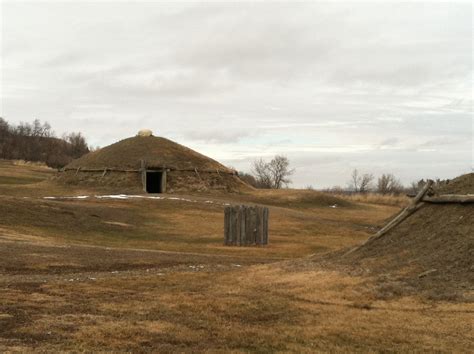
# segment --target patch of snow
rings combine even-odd
[[[199,200],[194,200],[186,198],[174,197],[153,196],[143,195],[137,195],[115,194],[109,195],[100,195],[88,196],[84,195],[80,196],[58,196],[60,197],[48,196],[42,198],[47,199],[53,200],[58,199],[86,199],[90,198],[101,199],[116,199],[120,200],[139,199],[163,200],[184,201],[182,202],[197,203],[212,204],[217,205],[228,206],[232,205],[229,203],[225,203],[217,202],[210,200],[201,201]]]

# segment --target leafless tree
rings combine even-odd
[[[291,183],[291,179],[289,177],[294,173],[294,169],[290,169],[290,163],[289,159],[285,156],[280,155],[276,155],[269,163],[269,168],[272,179],[273,189],[280,189],[284,186],[286,186]]]
[[[256,180],[258,185],[260,188],[275,189],[280,189],[291,183],[290,176],[294,173],[294,169],[290,169],[290,163],[288,158],[277,154],[269,163],[262,159],[255,160],[252,167],[252,173]]]
[[[371,190],[372,184],[373,179],[374,181],[374,177],[372,174],[366,173],[361,175],[357,169],[354,169],[351,176],[351,181],[349,182],[349,186],[351,190],[357,193],[366,193]]]
[[[272,179],[271,174],[268,163],[266,162],[262,159],[258,159],[253,162],[252,171],[252,173],[256,180],[257,180],[257,184],[259,188],[263,188],[268,189],[272,188]]]
[[[374,176],[371,174],[366,173],[362,175],[362,177],[361,181],[359,185],[359,192],[361,193],[365,193],[369,192],[372,187],[372,183],[374,179]]]
[[[256,178],[252,175],[251,174],[240,171],[238,173],[239,178],[243,181],[252,186],[256,188],[259,188],[259,184]]]
[[[89,148],[85,138],[83,137],[81,133],[71,133],[67,135],[63,138],[63,139],[69,143],[69,151],[70,155],[74,158],[77,158],[83,155],[88,152],[89,152]]]
[[[0,158],[7,159],[21,159],[31,161],[40,161],[45,162],[48,166],[60,168],[68,163],[73,159],[81,156],[89,151],[85,138],[79,133],[72,133],[63,137],[63,139],[56,138],[54,132],[48,122],[42,123],[39,119],[34,120],[32,124],[23,122],[16,126],[10,124],[4,119],[0,117]]]
[[[395,193],[396,194],[400,193],[403,191],[403,187],[399,180],[392,174],[388,173],[390,174],[383,174],[378,178],[377,183],[377,192],[383,194]]]

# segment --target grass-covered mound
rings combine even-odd
[[[470,173],[458,177],[450,181],[446,184],[439,188],[437,191],[438,194],[474,194],[474,173]]]
[[[425,203],[420,209],[382,236],[371,240],[362,246],[351,252],[341,252],[327,256],[323,263],[343,266],[351,271],[369,273],[379,276],[382,281],[385,292],[393,294],[403,294],[408,291],[414,293],[422,291],[432,298],[455,299],[473,296],[469,292],[474,286],[474,204],[433,204]],[[461,194],[472,194],[473,173],[456,178],[436,192],[443,194],[452,193]]]
[[[214,160],[184,146],[162,137],[149,136],[147,137],[133,137],[125,139],[96,151],[83,156],[67,165],[66,168],[80,168],[101,169],[110,168],[139,169],[141,166],[141,160],[145,160],[150,167],[166,167],[181,170],[203,170],[227,172],[231,172],[231,170]]]

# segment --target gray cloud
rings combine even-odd
[[[82,130],[94,145],[106,145],[146,127],[241,169],[248,169],[253,158],[280,153],[290,156],[297,168],[295,185],[325,186],[345,183],[345,175],[353,167],[398,173],[406,183],[424,173],[426,177],[456,174],[472,168],[472,6],[468,3],[351,3],[175,3],[131,2],[19,3],[7,2],[2,5],[2,52],[1,115],[14,122],[36,118],[49,121],[59,131]]]

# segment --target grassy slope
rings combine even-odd
[[[8,160],[0,160],[0,191],[2,191],[2,187],[6,185],[24,185],[37,183],[43,181],[51,176],[55,171],[44,166],[38,165],[32,165],[16,163],[12,161]]]
[[[278,258],[294,258],[349,246],[366,238],[371,229],[398,209],[391,206],[343,202],[315,192],[281,191],[232,196],[234,202],[257,202],[271,205],[270,246],[263,248],[230,248],[222,246],[222,205],[159,200],[123,201],[47,201],[39,197],[54,194],[90,194],[95,192],[62,190],[47,182],[30,185],[10,185],[0,190],[0,194],[13,195],[0,197],[0,350],[56,350],[205,351],[293,351],[297,352],[332,351],[411,351],[415,350],[472,351],[472,304],[435,302],[414,296],[383,298],[372,278],[363,275],[353,276],[312,266],[296,268],[293,261],[263,265],[250,265]],[[131,251],[126,247],[194,252],[202,255],[146,253]],[[75,247],[76,243],[100,247]],[[340,204],[340,208],[330,208],[331,203]],[[227,198],[213,196],[216,202]],[[121,248],[116,251],[102,246]]]
[[[134,137],[125,139],[91,153],[85,155],[71,162],[67,167],[75,169],[79,167],[86,168],[128,168],[137,169],[141,167],[140,159],[144,159],[150,167],[169,167],[183,169],[192,169],[197,168],[200,170],[225,171],[230,172],[230,170],[218,162],[195,151],[165,138],[152,136],[150,137]]]

